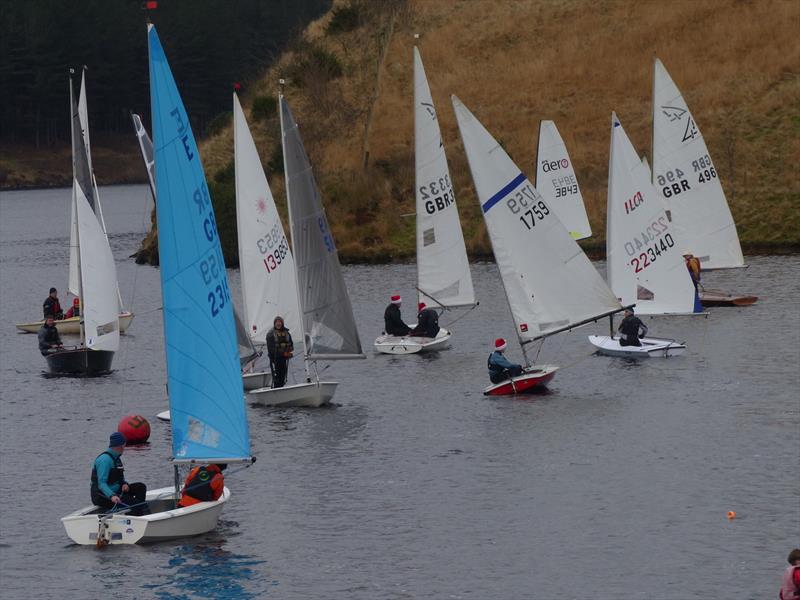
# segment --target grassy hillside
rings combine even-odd
[[[491,254],[448,95],[456,93],[512,155],[519,166],[532,177],[539,119],[555,119],[574,162],[595,235],[586,246],[603,247],[610,113],[615,109],[640,153],[649,155],[653,55],[660,57],[686,99],[711,151],[744,245],[752,250],[800,246],[800,188],[797,171],[800,148],[800,3],[790,0],[716,0],[709,2],[676,1],[667,3],[569,0],[529,1],[496,1],[417,0],[380,2],[336,0],[332,11],[311,26],[254,89],[244,90],[243,103],[256,111],[249,118],[277,202],[284,207],[278,124],[273,104],[280,76],[287,80],[285,92],[297,118],[318,178],[340,252],[344,260],[403,259],[414,255],[414,211],[412,47],[419,45],[437,108],[468,247],[474,257]],[[232,172],[232,135],[229,125],[201,145],[229,256],[235,255]]]

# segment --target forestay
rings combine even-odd
[[[317,185],[295,121],[285,98],[280,95],[280,108],[286,189],[295,265],[297,273],[297,285],[308,359],[361,358],[363,354],[349,298],[342,275],[335,243],[321,201]]]
[[[565,145],[554,122],[549,120],[545,120],[540,123],[537,159],[536,188],[541,194],[546,204],[553,209],[555,213],[573,238],[577,240],[587,238],[592,234],[576,175]]]
[[[119,347],[118,303],[116,285],[117,277],[115,263],[107,239],[96,214],[92,210],[80,185],[73,180],[73,190],[75,201],[78,229],[81,288],[82,298],[82,316],[86,347],[96,350],[117,351]]]
[[[151,140],[144,126],[140,116],[131,112],[131,116],[139,144],[140,149],[146,168],[151,191],[154,201],[156,197],[155,180],[155,175],[154,171],[155,167],[153,145]]]
[[[250,455],[248,429],[231,298],[212,205],[198,150],[188,119],[154,26],[148,25],[151,100],[156,171],[157,213],[159,232],[159,251],[168,382],[174,457],[177,461],[215,459],[247,459]]]
[[[414,47],[414,84],[416,208],[417,285],[419,292],[419,301],[427,304],[451,307],[475,305],[475,300],[470,270],[452,184],[450,177],[442,138],[430,90],[418,49]]]
[[[572,237],[538,192],[498,143],[459,100],[453,95],[453,104],[466,154],[520,341],[525,343],[568,328],[594,318],[607,315],[620,310],[620,304]]]
[[[612,115],[607,206],[607,268],[609,285],[623,305],[636,304],[638,314],[692,313],[694,305],[694,287],[682,256],[679,240],[651,183],[647,165],[638,155],[615,114]]]
[[[255,343],[263,344],[276,316],[282,316],[285,324],[291,331],[300,332],[296,281],[293,257],[253,139],[238,98],[234,92],[233,98],[236,201],[239,253],[244,313],[244,318],[250,336]]]
[[[653,183],[665,202],[681,242],[700,260],[702,267],[708,269],[719,268],[742,267],[744,262],[736,228],[715,168],[701,133],[679,90],[670,77],[660,60],[656,58],[654,74],[653,127]]]

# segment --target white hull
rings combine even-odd
[[[77,545],[96,545],[98,536],[103,536],[111,544],[123,544],[150,543],[198,535],[213,530],[216,526],[224,504],[231,497],[228,487],[224,488],[223,495],[215,502],[203,502],[184,508],[169,508],[174,505],[175,495],[174,486],[148,491],[146,498],[151,503],[154,510],[162,509],[145,516],[130,516],[122,512],[111,515],[101,515],[96,512],[100,510],[98,506],[88,506],[62,518],[67,534]]]
[[[303,407],[316,408],[329,403],[335,394],[339,382],[308,382],[294,385],[288,385],[281,388],[266,388],[250,391],[247,397],[255,403],[264,406],[285,407]]]
[[[448,331],[442,328],[437,334],[435,338],[420,337],[414,336],[394,336],[385,334],[375,339],[374,346],[377,352],[398,355],[441,350],[447,348],[452,334]]]
[[[272,381],[272,376],[270,372],[266,371],[267,372],[244,373],[242,377],[245,391],[250,391],[270,386]]]
[[[169,422],[171,419],[169,410],[168,410],[161,412],[156,415],[159,420]]]
[[[80,317],[74,317],[69,319],[57,320],[54,323],[60,335],[70,334],[80,335]],[[16,324],[17,329],[26,333],[37,333],[45,321],[39,321],[28,323]],[[124,333],[131,324],[134,314],[126,311],[119,314],[119,324],[120,332]]]
[[[665,357],[682,356],[686,351],[686,345],[672,340],[653,338],[640,338],[641,346],[621,346],[618,338],[612,338],[608,336],[588,336],[591,343],[597,348],[599,353],[609,356],[632,358]]]

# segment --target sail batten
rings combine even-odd
[[[659,59],[654,61],[652,182],[668,209],[682,244],[698,258],[705,269],[742,267],[744,262],[736,227],[716,170],[703,137],[681,93]]]
[[[157,220],[159,229],[159,252],[173,455],[178,461],[250,457],[250,449],[232,299],[217,231],[214,212],[198,150],[185,109],[154,26],[148,25],[148,35],[155,171]]]
[[[621,305],[564,226],[539,193],[492,136],[454,95],[453,104],[473,179],[520,342],[525,343],[618,310]]]
[[[471,306],[475,304],[474,290],[453,187],[450,177],[443,141],[431,93],[419,52],[415,46],[414,53],[415,190],[416,212],[417,287],[419,302],[432,303],[445,307]],[[423,290],[436,290],[428,296]]]
[[[582,196],[573,165],[568,154],[565,144],[554,122],[549,120],[545,120],[540,123],[537,163],[536,188],[542,195],[547,205],[552,207],[573,238],[577,240],[586,238],[592,235]]]
[[[344,355],[363,355],[362,349],[349,297],[341,271],[337,249],[322,205],[318,188],[295,121],[285,97],[280,95],[280,104],[286,191],[289,210],[293,253],[306,356],[311,361],[317,356]]]

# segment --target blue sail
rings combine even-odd
[[[232,303],[212,205],[198,150],[185,109],[154,26],[148,26],[152,120],[155,151],[157,214],[164,328],[174,459],[178,461],[213,459],[243,459],[250,456],[249,437]]]

